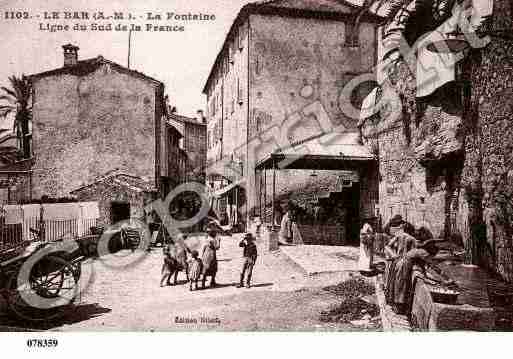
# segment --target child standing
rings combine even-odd
[[[255,264],[257,257],[257,247],[255,243],[254,244],[254,239],[251,233],[246,233],[243,238],[243,240],[239,243],[239,247],[245,248],[243,250],[244,263],[240,277],[240,284],[236,287],[240,288],[244,286],[244,279],[247,272],[246,287],[249,288],[251,287],[251,280],[253,268]]]
[[[190,287],[190,291],[194,290],[193,289],[193,281],[195,286],[195,290],[199,289],[198,288],[198,280],[200,279],[203,265],[201,260],[199,257],[198,259],[199,255],[198,251],[194,250],[191,252],[192,258],[192,259],[189,264],[189,273]]]
[[[171,250],[171,242],[170,244],[169,242],[164,245],[163,250],[163,256],[162,275],[160,283],[160,287],[163,287],[165,282],[166,285],[170,285],[171,273],[172,275],[173,271],[174,264],[170,254]]]

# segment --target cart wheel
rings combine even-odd
[[[65,314],[67,308],[73,303],[77,293],[76,288],[80,274],[80,263],[75,265],[59,257],[53,256],[48,256],[37,262],[32,270],[29,279],[29,283],[18,285],[18,272],[14,273],[9,280],[9,287],[8,303],[12,313],[18,317],[30,321],[43,321],[59,317]],[[69,298],[69,300],[64,300],[65,304],[48,308],[39,308],[31,306],[24,298],[22,294],[30,294],[37,294],[44,300]]]

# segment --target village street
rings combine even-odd
[[[91,283],[77,301],[76,306],[61,319],[49,323],[29,326],[35,329],[46,329],[67,331],[96,330],[139,331],[234,330],[380,330],[379,314],[373,313],[374,320],[361,326],[355,326],[346,321],[322,319],[321,312],[328,311],[341,303],[340,291],[323,289],[359,275],[347,271],[306,276],[301,268],[281,252],[264,253],[262,249],[253,273],[253,288],[236,288],[242,259],[238,244],[240,235],[223,237],[218,255],[219,269],[216,288],[190,292],[183,273],[178,274],[180,285],[160,288],[159,283],[162,258],[161,248],[156,248],[139,262],[124,269],[112,268],[130,261],[129,253],[125,252],[83,263],[83,278],[91,277]],[[186,321],[197,321],[193,323],[177,322],[176,316]],[[375,296],[367,295],[369,302],[375,302]],[[20,323],[11,322],[6,325],[20,326]],[[206,318],[211,323],[202,323],[202,318]]]

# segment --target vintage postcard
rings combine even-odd
[[[512,331],[513,322],[513,2],[509,0],[176,0],[116,1],[94,0],[3,0],[0,5],[0,332],[197,332],[270,331],[307,332]],[[56,347],[55,339],[33,339],[28,347]]]

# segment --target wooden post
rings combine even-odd
[[[273,182],[272,187],[273,185],[272,192],[272,227],[274,230],[275,218],[275,196],[276,178],[276,170],[274,160],[273,158],[272,164],[273,178]]]
[[[239,200],[239,189],[237,186],[234,188],[235,194],[235,206],[234,223],[237,227],[238,225],[238,218]]]
[[[264,207],[263,214],[264,218],[263,219],[263,223],[265,223],[266,210],[267,202],[267,183],[266,179],[267,175],[266,167],[264,167]]]
[[[262,177],[262,172],[260,169],[259,182],[259,189],[258,193],[259,195],[259,211],[260,219],[262,222],[262,186],[263,182]]]
[[[30,171],[29,174],[29,200],[32,201],[32,171]]]
[[[10,181],[10,177],[8,173],[7,178],[7,203],[10,204],[11,204],[11,200],[10,195],[11,193],[10,188],[11,190],[10,186],[11,188]]]

